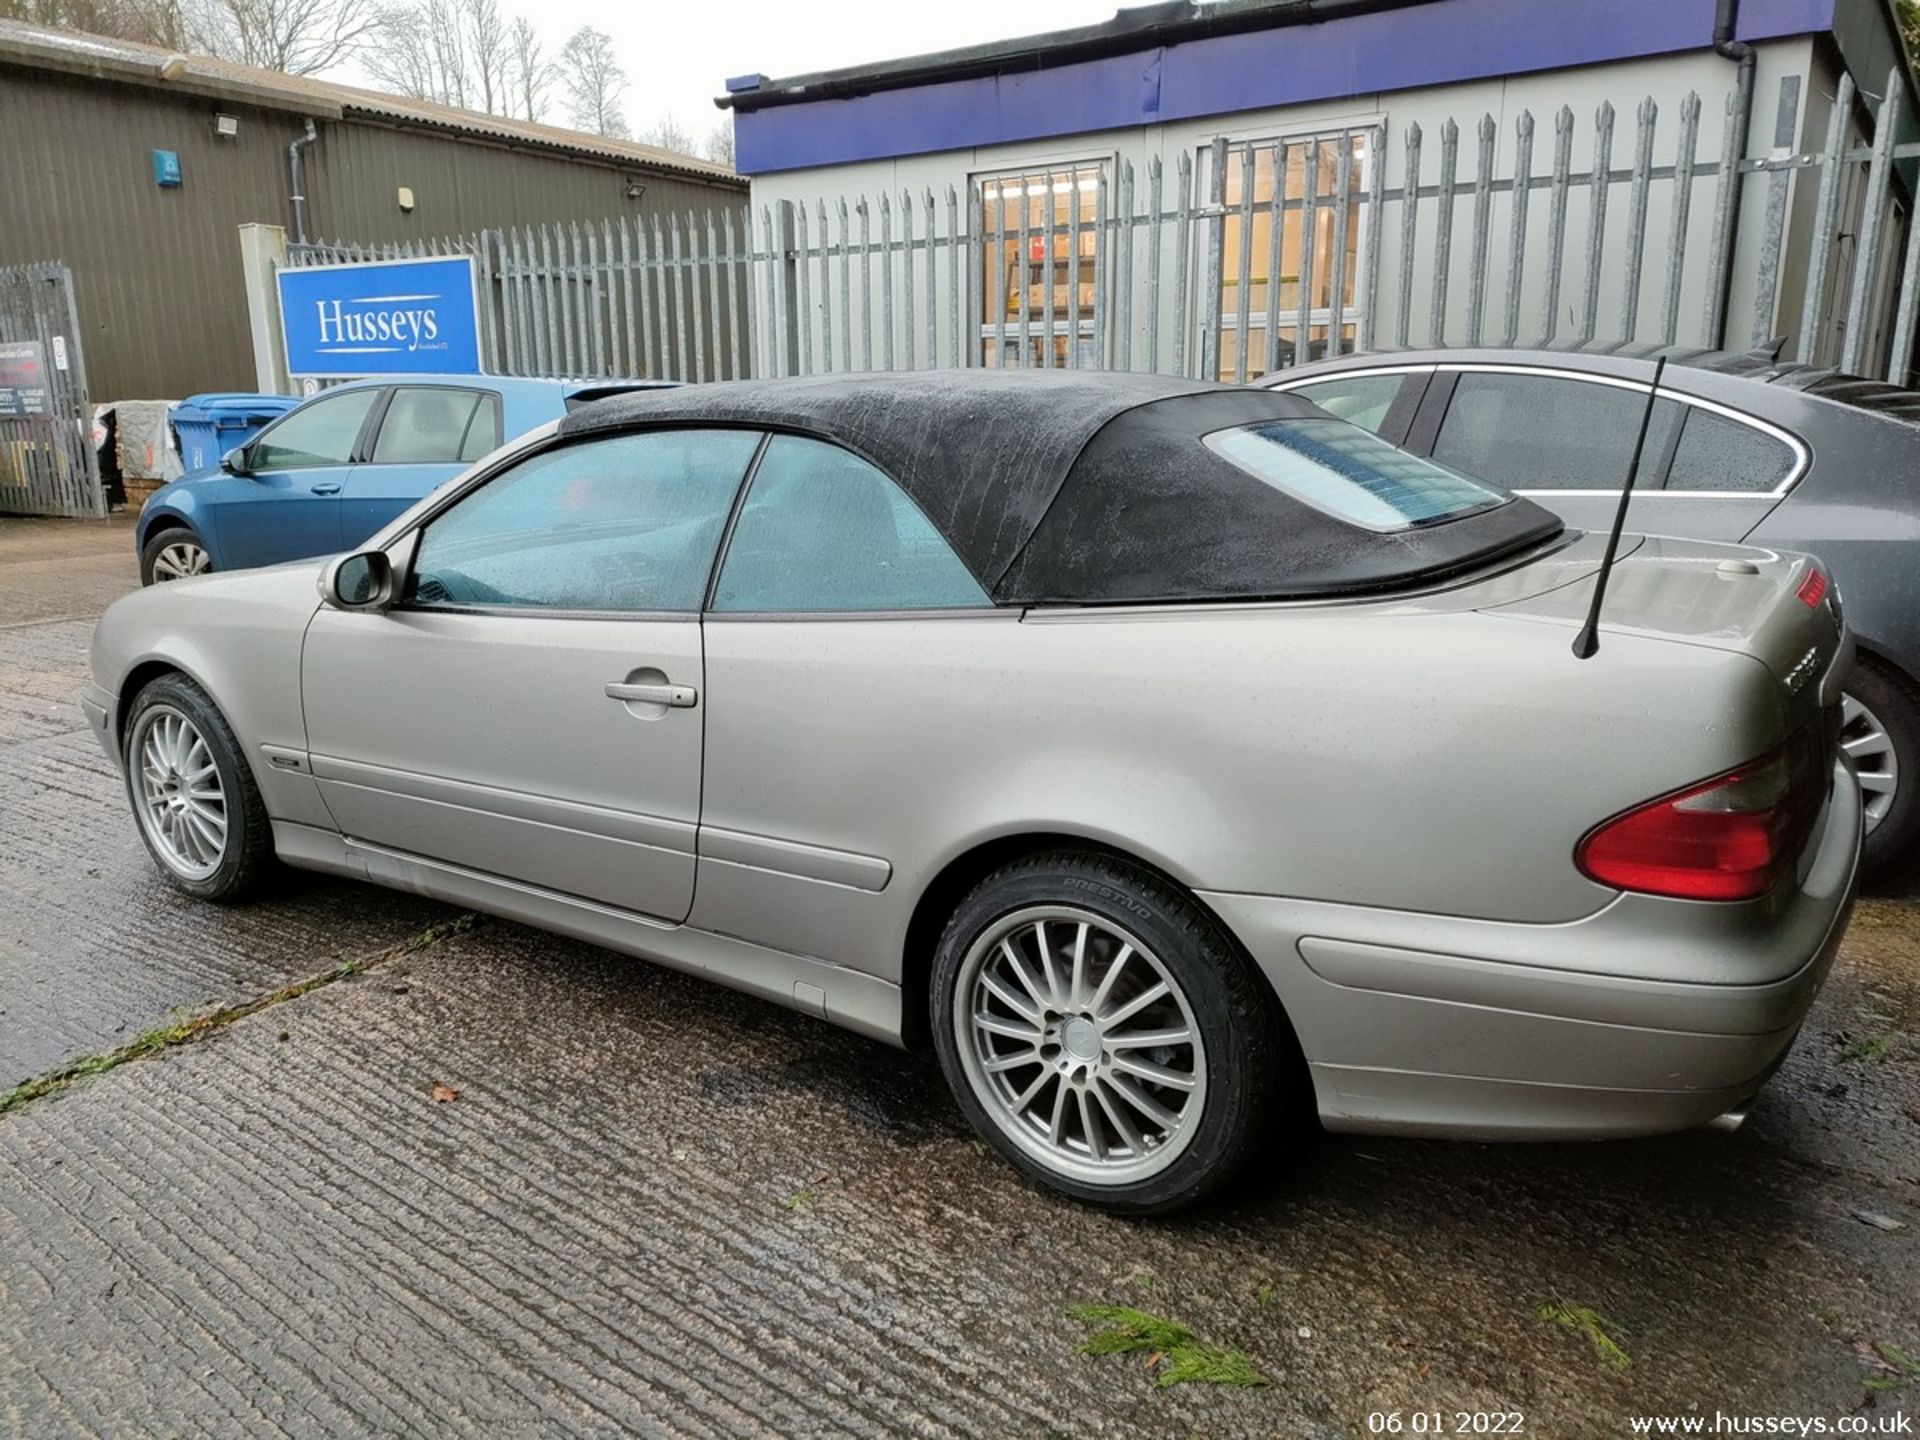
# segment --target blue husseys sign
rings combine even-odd
[[[293,377],[342,377],[396,373],[477,373],[481,371],[473,264],[468,256],[284,269],[277,274],[288,370]]]

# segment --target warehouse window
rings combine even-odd
[[[1097,270],[1104,258],[1096,239],[1101,183],[1110,176],[1106,161],[1092,161],[1030,168],[978,177],[985,256],[980,333],[985,366],[1024,367],[1094,366],[1100,362],[1094,353]]]
[[[1312,273],[1308,280],[1309,319],[1304,360],[1324,356],[1333,319],[1333,286],[1339,272],[1341,349],[1350,349],[1355,335],[1357,258],[1360,252],[1372,128],[1308,135],[1244,140],[1227,145],[1220,301],[1219,379],[1245,380],[1294,363],[1297,351],[1305,233],[1302,214],[1311,211]],[[1213,157],[1211,147],[1201,149],[1202,195],[1213,193],[1205,175]],[[1309,155],[1313,158],[1315,204],[1305,205]],[[1277,176],[1282,176],[1279,233],[1273,227]],[[1340,192],[1341,149],[1349,156],[1344,196]],[[1344,236],[1338,218],[1345,211]]]

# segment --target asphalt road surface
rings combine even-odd
[[[1280,1135],[1260,1173],[1203,1212],[1147,1224],[1109,1219],[1030,1191],[969,1136],[929,1060],[589,947],[350,883],[292,876],[274,899],[236,909],[195,905],[159,882],[77,707],[91,616],[135,579],[129,526],[0,519],[0,1089],[141,1043],[155,1050],[0,1110],[0,1435],[941,1435],[1344,1436],[1368,1433],[1371,1416],[1513,1414],[1537,1437],[1628,1435],[1633,1415],[1779,1415],[1876,1424],[1920,1406],[1920,905],[1868,900],[1794,1055],[1739,1133],[1577,1147],[1506,1147]],[[1089,1329],[1068,1306],[1130,1304],[1244,1356],[1269,1384],[1160,1386],[1164,1357],[1083,1353]]]

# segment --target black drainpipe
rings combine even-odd
[[[1736,62],[1736,107],[1729,121],[1740,138],[1735,161],[1744,157],[1751,113],[1756,57],[1751,45],[1735,39],[1739,0],[1717,0],[1712,46],[1716,54]],[[1737,168],[1730,179],[1729,221],[1720,259],[1721,279],[1715,307],[1717,318],[1713,333],[1706,337],[1709,347],[1724,348],[1727,331],[1734,257],[1737,246],[1739,213],[1744,176]]]
[[[307,221],[307,203],[304,191],[304,171],[302,149],[317,140],[317,130],[314,121],[310,118],[306,120],[304,135],[291,141],[288,148],[292,214],[296,244],[308,244]]]

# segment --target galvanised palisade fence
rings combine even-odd
[[[107,512],[100,480],[72,275],[63,263],[0,267],[0,513],[99,517]]]
[[[1254,143],[1225,141],[1138,172],[1128,160],[1012,170],[956,188],[761,204],[751,216],[689,214],[652,225],[535,226],[407,247],[308,246],[295,250],[291,264],[427,253],[474,253],[480,266],[486,360],[498,372],[697,379],[967,365],[1087,366],[1243,380],[1311,357],[1410,345],[1526,345],[1612,339],[1747,348],[1791,334],[1782,356],[1908,381],[1920,300],[1920,227],[1906,222],[1916,144],[1896,145],[1905,88],[1895,71],[1869,142],[1854,139],[1854,82],[1844,78],[1819,148],[1799,145],[1800,76],[1780,81],[1771,145],[1750,158],[1740,143],[1751,96],[1731,91],[1708,127],[1696,93],[1665,117],[1650,97],[1626,117],[1604,103],[1588,123],[1570,111],[1437,129],[1374,123]],[[1788,197],[1797,177],[1817,186],[1804,236],[1794,236]]]

